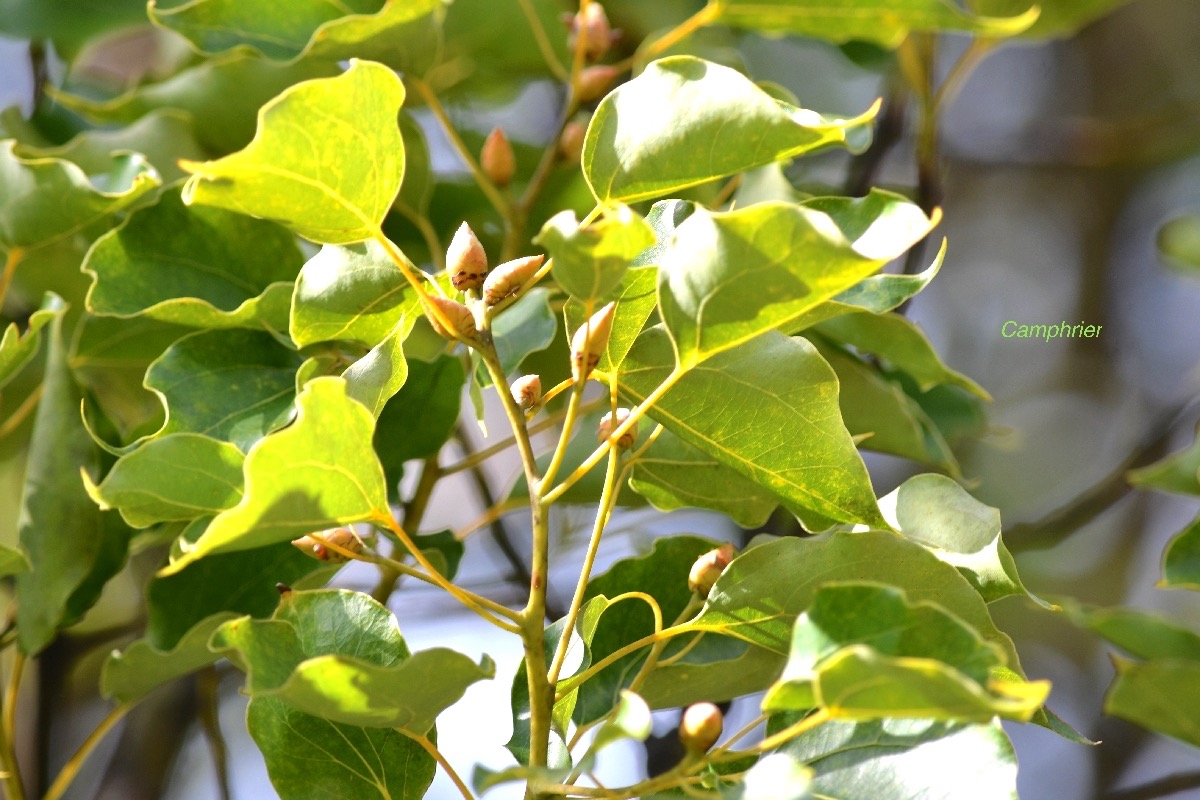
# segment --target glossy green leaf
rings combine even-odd
[[[235,52],[200,63],[160,82],[142,85],[111,99],[99,100],[47,90],[56,101],[96,122],[129,124],[159,109],[177,109],[191,115],[195,136],[206,150],[215,153],[227,153],[245,146],[254,137],[257,112],[262,105],[288,87],[300,81],[336,75],[341,71],[336,63],[314,59],[287,65],[276,64],[243,52]]]
[[[847,132],[870,121],[876,109],[850,120],[824,118],[813,112],[779,103],[737,71],[689,56],[675,56],[652,62],[638,77],[614,90],[600,103],[588,127],[581,161],[588,184],[599,201],[632,201],[664,196],[672,192],[830,145],[846,143]]]
[[[304,265],[296,282],[292,305],[290,332],[292,338],[301,349],[317,342],[346,340],[373,347],[383,341],[403,317],[421,313],[419,299],[409,288],[404,277],[379,243],[371,241],[345,247],[326,245]]]
[[[655,241],[633,259],[633,266],[657,266],[671,243],[671,239],[677,229],[698,206],[694,203],[678,199],[669,199],[655,202],[645,216],[645,220],[655,235]]]
[[[342,375],[347,385],[347,394],[367,407],[377,419],[386,403],[401,389],[408,377],[408,365],[403,352],[403,341],[411,330],[412,324],[409,318],[404,318],[388,336],[345,370]]]
[[[16,154],[16,141],[0,141],[0,250],[7,251],[17,248],[28,250],[49,245],[81,232],[119,212],[132,206],[161,183],[159,177],[139,154],[124,154],[114,157],[105,171],[89,175],[72,162],[53,158],[24,158]]]
[[[866,468],[841,420],[837,404],[837,381],[831,369],[808,342],[771,331],[738,347],[728,350],[686,372],[648,414],[689,444],[772,491],[792,511],[840,521],[882,524]],[[620,380],[621,395],[638,404],[670,376],[675,360],[670,339],[660,327],[646,331],[629,351]]]
[[[657,307],[656,285],[657,281],[657,268],[653,266],[633,267],[626,271],[615,293],[616,307],[609,339],[596,368],[607,372],[619,367]],[[589,319],[584,304],[575,300],[568,300],[565,311],[568,335],[572,334]]]
[[[63,301],[56,294],[46,293],[41,305],[29,318],[23,335],[15,322],[9,324],[4,330],[0,342],[0,389],[6,384],[37,354],[41,338],[40,331],[50,321],[64,312],[65,308]]]
[[[92,499],[103,509],[117,509],[130,527],[143,528],[163,521],[188,520],[207,515],[212,515],[236,505],[242,499],[242,470],[244,455],[232,444],[196,434],[178,433],[151,440],[119,459],[97,487],[85,473],[84,482]]]
[[[554,261],[552,272],[554,278],[565,291],[577,300],[606,303],[618,287],[632,260],[655,242],[654,231],[643,218],[624,205],[618,205],[607,210],[601,217],[584,228],[580,228],[574,212],[569,210],[561,212],[547,221],[534,242],[542,246]]]
[[[245,493],[240,504],[216,516],[198,540],[160,574],[170,575],[208,554],[244,550],[294,538],[313,532],[389,513],[383,473],[371,444],[374,422],[368,410],[347,395],[344,380],[325,376],[309,382],[296,400],[297,414],[294,424],[261,440],[248,454],[244,467]]]
[[[397,394],[386,403],[377,420],[373,443],[387,477],[389,495],[394,501],[405,460],[427,458],[437,453],[452,434],[459,415],[465,376],[461,361],[453,356],[443,356],[431,363],[413,359],[408,362],[409,379]]]
[[[1130,471],[1127,476],[1130,483],[1138,486],[1200,497],[1200,438],[1186,448],[1171,454],[1152,464]]]
[[[889,523],[907,538],[922,545],[940,559],[957,568],[988,602],[1010,595],[1024,595],[1051,609],[1057,608],[1031,595],[1022,583],[1011,555],[1001,537],[1001,523],[999,511],[976,500],[955,481],[942,475],[924,474],[909,479],[891,493],[880,500],[880,507]]]
[[[247,691],[253,696],[273,696],[306,713],[344,724],[404,729],[417,736],[429,734],[439,713],[460,699],[469,684],[494,676],[494,665],[486,656],[478,665],[462,654],[441,647],[409,655],[394,616],[383,606],[364,593],[345,590],[286,592],[271,620],[257,620],[247,617],[226,622],[213,635],[209,646],[230,656],[247,670]]]
[[[780,501],[768,490],[715,459],[686,444],[669,431],[664,431],[645,453],[638,458],[630,478],[630,487],[662,512],[685,507],[705,508],[725,513],[744,528],[754,528],[763,525]]]
[[[1118,8],[1130,0],[1041,0],[1035,4],[1040,12],[1035,22],[1018,35],[1029,38],[1053,38],[1070,36],[1091,22]],[[978,13],[999,16],[1024,13],[1032,6],[1024,0],[968,0],[966,5]]]
[[[294,413],[294,376],[301,359],[267,333],[249,330],[227,329],[200,332],[184,337],[168,348],[150,367],[146,374],[145,386],[160,395],[167,410],[167,420],[158,435],[182,432],[198,433],[235,444],[244,452],[264,436],[287,423]]]
[[[135,212],[126,223],[102,236],[89,252],[82,268],[94,279],[87,301],[91,313],[123,317],[144,315],[167,322],[205,328],[254,327],[286,328],[293,281],[304,262],[293,236],[281,226],[217,208],[183,205],[177,189],[164,192],[156,204]]]
[[[494,320],[492,326],[496,349],[505,373],[511,375],[529,355],[547,348],[553,341],[558,328],[557,321],[549,305],[549,290],[540,287],[531,290]]]
[[[262,108],[256,137],[245,149],[216,161],[183,164],[192,174],[183,190],[183,202],[217,206],[280,222],[299,235],[322,244],[345,244],[372,238],[397,195],[404,171],[403,144],[396,119],[405,93],[398,77],[389,69],[373,62],[352,61],[351,67],[339,77],[307,81],[290,88]]]
[[[1200,662],[1180,659],[1159,659],[1141,663],[1117,659],[1115,663],[1117,674],[1105,697],[1104,710],[1106,714],[1119,717],[1149,729],[1181,740],[1195,746],[1200,746],[1200,694],[1194,688],[1200,684]]]
[[[114,651],[105,661],[102,669],[100,687],[102,694],[123,703],[134,703],[160,686],[214,662],[220,658],[219,654],[209,649],[208,641],[214,630],[235,615],[228,612],[221,612],[206,618],[198,623],[170,650],[158,650],[146,639],[138,639],[120,652]]]
[[[1159,585],[1170,588],[1182,588],[1200,590],[1200,518],[1199,517],[1172,538],[1164,552],[1163,559],[1163,577]]]
[[[988,393],[971,379],[951,369],[944,364],[920,328],[905,317],[895,314],[879,314],[855,311],[816,325],[817,332],[843,344],[853,346],[861,353],[869,353],[885,360],[892,368],[904,371],[915,380],[921,391],[926,391],[936,385],[947,384],[955,385],[985,400],[990,400]]]
[[[763,204],[729,212],[698,210],[680,225],[659,266],[659,309],[677,347],[680,362],[687,367],[770,329],[788,326],[806,312],[870,275],[925,236],[933,223],[920,209],[900,196],[876,190],[862,199],[819,198],[800,205]]]
[[[247,713],[248,730],[263,754],[270,779],[281,800],[306,800],[315,796],[354,800],[421,800],[432,782],[436,771],[436,761],[418,743],[398,731],[386,728],[367,728],[341,724],[303,713],[278,698],[261,696],[251,699]]]
[[[1067,616],[1076,624],[1099,635],[1111,644],[1138,658],[1147,660],[1177,658],[1200,661],[1200,634],[1176,624],[1157,614],[1126,608],[1101,608],[1071,602],[1062,604]]]
[[[948,800],[965,796],[977,800],[1017,800],[1017,762],[1013,747],[997,720],[983,724],[946,723],[928,720],[886,719],[856,722],[833,720],[793,739],[779,749],[810,765],[814,773],[812,788],[815,796],[852,800],[877,800],[881,791],[891,800]],[[773,716],[768,730],[773,733],[795,719],[793,715]]]
[[[1016,16],[988,17],[967,13],[950,0],[856,0],[852,2],[833,2],[825,0],[709,0],[715,21],[721,24],[778,34],[791,34],[824,39],[840,43],[857,40],[877,43],[886,47],[897,47],[910,32],[936,33],[946,31],[969,33],[984,37],[1001,38],[1018,34],[1030,27],[1038,17],[1038,8],[1027,5],[1011,12]]]

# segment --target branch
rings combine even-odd
[[[1101,800],[1151,800],[1155,798],[1164,797],[1191,789],[1200,788],[1200,770],[1194,771],[1177,773],[1136,786],[1122,789],[1111,790],[1102,795]]]

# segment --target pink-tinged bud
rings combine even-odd
[[[706,753],[719,739],[723,730],[723,716],[719,708],[712,703],[702,702],[690,706],[685,710],[679,729],[679,737],[687,752],[694,755]]]
[[[488,305],[495,305],[508,296],[517,292],[537,271],[545,260],[544,254],[515,259],[504,263],[490,273],[484,283],[482,292],[484,300]]]
[[[341,549],[356,554],[360,553],[363,548],[363,542],[350,528],[338,528],[307,535],[294,540],[292,544],[306,554],[321,561],[332,563],[343,563],[349,560],[349,556],[326,545],[332,544]]]
[[[577,121],[571,121],[565,125],[559,138],[558,147],[559,153],[562,159],[570,163],[579,163],[582,152],[586,131],[586,125]]]
[[[618,408],[615,416],[610,412],[605,414],[600,420],[597,431],[598,441],[602,443],[608,440],[616,429],[626,421],[630,413],[630,408]],[[635,443],[637,436],[637,423],[635,422],[616,440],[615,445],[621,452],[627,450]]]
[[[602,57],[609,49],[617,37],[612,29],[604,9],[598,2],[592,2],[584,9],[572,16],[570,24],[569,47],[573,52],[581,32],[585,35],[584,52],[586,59],[594,61]]]
[[[488,271],[488,261],[483,247],[467,223],[463,222],[455,234],[446,253],[446,268],[455,289],[461,291],[480,288]]]
[[[615,303],[609,303],[594,315],[574,333],[571,346],[572,375],[576,382],[581,383],[591,374],[605,350],[610,336],[615,309]]]
[[[578,87],[578,100],[585,103],[599,99],[606,94],[620,73],[617,67],[606,65],[597,65],[584,68],[580,73]]]
[[[542,386],[539,374],[521,376],[511,384],[510,390],[513,398],[523,411],[527,411],[537,405],[542,396]]]
[[[510,142],[501,128],[495,127],[488,135],[481,150],[480,163],[481,167],[488,179],[501,188],[507,187],[511,182],[515,174],[516,168],[514,152]]]
[[[734,551],[732,545],[727,543],[700,556],[694,563],[690,571],[688,581],[689,588],[700,596],[707,598],[713,586],[724,570],[734,558]]]
[[[451,327],[447,329],[431,310],[427,310],[427,315],[435,332],[447,339],[473,339],[477,331],[473,314],[465,305],[449,299],[434,295],[429,295],[428,299],[431,304],[439,309]]]

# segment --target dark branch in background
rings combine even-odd
[[[1197,400],[1193,398],[1173,409],[1160,415],[1144,434],[1140,441],[1115,469],[1065,504],[1036,521],[1014,525],[1004,531],[1004,540],[1013,551],[1025,551],[1049,548],[1062,542],[1075,531],[1093,520],[1133,490],[1126,477],[1128,471],[1153,463],[1164,454],[1173,434],[1180,424],[1188,420]]]
[[[1101,800],[1152,800],[1156,798],[1165,797],[1192,789],[1200,788],[1200,771],[1193,771],[1173,774],[1144,784],[1123,789],[1111,790],[1102,795]]]
[[[31,41],[29,47],[29,57],[33,82],[32,101],[32,108],[35,112],[40,106],[45,96],[45,87],[49,79],[45,45],[39,41]]]
[[[893,74],[880,118],[871,144],[868,149],[851,160],[845,185],[845,194],[852,197],[863,197],[877,183],[882,166],[888,155],[904,136],[909,97],[909,92],[903,81]]]
[[[489,531],[493,540],[513,571],[505,579],[523,592],[527,591],[532,578],[525,558],[516,549],[502,520],[498,518],[489,523]],[[497,503],[486,476],[478,464],[468,470],[482,507],[487,510]],[[474,452],[461,424],[456,427],[455,437],[463,453],[464,458],[470,458]],[[552,619],[558,619],[565,616],[565,610],[560,608],[552,598],[547,595],[546,604],[546,613]]]
[[[220,674],[215,666],[211,665],[201,670],[196,676],[197,702],[198,717],[213,758],[217,784],[220,800],[231,800],[232,796],[228,762],[228,751],[219,723],[220,689]]]
[[[412,535],[416,535],[434,487],[441,476],[437,454],[423,461],[420,477],[411,497],[403,507],[402,526]],[[372,598],[385,605],[396,588],[401,573],[390,567],[380,566],[380,578],[371,593]],[[404,552],[400,545],[396,544],[395,558],[403,558]]]

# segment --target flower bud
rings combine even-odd
[[[630,412],[629,408],[618,408],[614,417],[612,412],[606,413],[600,420],[597,431],[597,438],[600,443],[607,441],[613,433],[629,416]],[[620,451],[628,450],[633,444],[637,437],[637,424],[636,422],[616,440],[615,445]]]
[[[488,270],[487,256],[481,244],[467,223],[463,222],[455,234],[446,253],[446,268],[452,284],[456,290],[463,291],[477,288],[481,285]]]
[[[321,561],[332,563],[344,563],[349,557],[329,547],[325,543],[331,543],[342,549],[356,554],[361,552],[363,548],[363,542],[350,528],[337,528],[303,536],[292,541],[293,545],[308,555]]]
[[[483,299],[489,305],[495,305],[508,296],[518,291],[522,285],[534,275],[545,260],[544,254],[515,259],[504,263],[490,273],[483,284]]]
[[[429,295],[428,299],[431,304],[440,310],[448,322],[452,327],[448,330],[437,317],[427,309],[427,315],[435,332],[447,339],[473,339],[477,331],[473,314],[465,305],[449,299],[434,295]]]
[[[592,2],[584,9],[572,16],[570,24],[570,34],[568,40],[569,47],[573,52],[581,31],[585,37],[584,52],[586,58],[593,61],[602,57],[609,49],[616,37],[611,27],[604,9],[598,2]]]
[[[534,407],[541,398],[542,388],[539,374],[521,376],[511,384],[510,390],[513,398],[523,411],[527,411]]]
[[[591,373],[597,364],[608,343],[615,311],[615,303],[609,303],[594,315],[574,333],[571,345],[572,375],[576,382],[583,382]]]
[[[485,175],[496,185],[502,188],[507,187],[511,182],[515,174],[516,167],[513,149],[507,137],[501,128],[495,127],[488,135],[481,150],[480,165]]]
[[[586,125],[578,121],[570,121],[565,125],[559,138],[558,145],[559,153],[563,160],[573,164],[580,162],[586,131]]]
[[[587,103],[598,99],[605,95],[621,71],[617,67],[606,65],[595,65],[583,69],[580,73],[578,87],[578,98],[580,102]]]
[[[690,589],[702,597],[706,598],[719,577],[733,559],[734,551],[731,544],[726,543],[720,547],[701,555],[694,563],[689,573],[688,584]]]
[[[719,740],[723,729],[723,715],[716,705],[706,702],[690,705],[685,711],[679,727],[679,738],[689,754],[697,755],[705,753]]]

